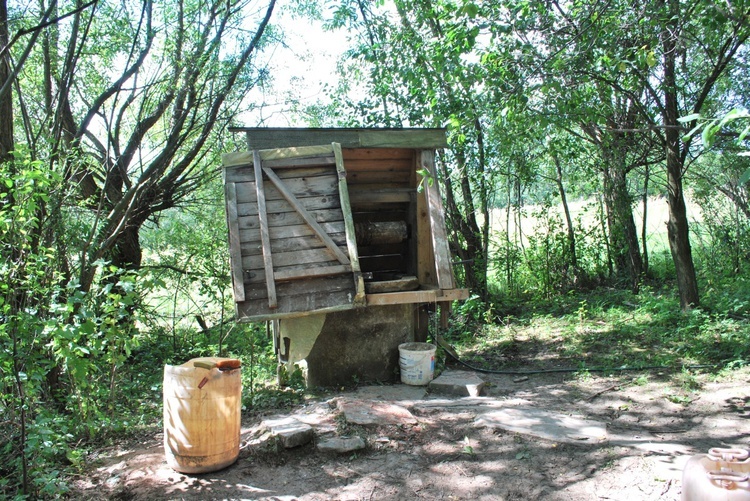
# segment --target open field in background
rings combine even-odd
[[[669,209],[666,197],[651,197],[648,202],[647,211],[647,221],[648,247],[650,252],[668,251],[667,231],[666,224],[668,219]],[[588,200],[569,201],[569,207],[574,224],[578,225],[580,220],[587,233],[591,232],[598,223],[599,202],[593,199]],[[528,205],[521,208],[522,212],[521,233],[524,239],[524,245],[528,243],[528,237],[535,232],[543,232],[546,224],[541,215],[543,206],[537,205]],[[511,214],[509,227],[507,223],[507,215],[506,208],[491,210],[491,232],[496,234],[507,231],[512,235],[518,232],[515,215]],[[688,199],[687,204],[688,219],[692,225],[699,224],[704,221],[699,207]],[[633,210],[636,226],[640,235],[643,219],[643,207],[640,202],[635,205]],[[561,221],[565,220],[562,204],[550,208],[550,214],[558,214]],[[595,229],[600,232],[600,228]]]

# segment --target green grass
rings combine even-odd
[[[660,291],[645,288],[637,295],[615,289],[599,289],[587,292],[573,293],[546,301],[535,300],[522,303],[505,303],[505,312],[495,304],[495,320],[489,324],[482,324],[482,307],[476,299],[456,308],[456,315],[445,337],[456,349],[465,362],[491,370],[541,370],[566,368],[582,370],[630,368],[657,366],[680,368],[686,366],[713,366],[717,372],[725,367],[746,365],[750,359],[750,320],[740,315],[729,315],[707,302],[706,306],[687,313],[681,312],[678,300],[670,290]],[[733,293],[726,288],[721,302],[746,304],[737,296],[733,302],[727,298]]]

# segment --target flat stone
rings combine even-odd
[[[284,418],[264,420],[262,426],[271,432],[272,436],[277,437],[282,445],[286,448],[294,448],[311,442],[314,436],[314,431],[312,427],[295,419],[290,417]]]
[[[406,408],[393,404],[385,402],[358,400],[339,399],[337,402],[337,407],[344,415],[347,422],[362,425],[393,425],[416,424],[418,423],[417,419]]]
[[[486,382],[473,372],[448,370],[443,372],[441,375],[429,383],[429,388],[432,393],[441,394],[476,397],[482,394]]]
[[[364,440],[360,437],[330,437],[322,439],[318,442],[317,447],[319,450],[327,452],[346,453],[358,450],[364,449],[366,445]]]
[[[475,418],[475,425],[493,428],[499,428],[514,432],[526,434],[558,442],[582,445],[599,444],[608,441],[606,425],[600,422],[557,413],[550,412],[535,408],[514,407],[488,411]]]
[[[393,385],[373,385],[360,387],[356,391],[356,398],[367,400],[392,401],[400,402],[403,405],[409,405],[413,403],[424,399],[427,395],[427,387],[401,384],[395,384]]]

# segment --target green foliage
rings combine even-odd
[[[740,304],[746,309],[748,304],[747,284],[725,281],[725,288],[714,290],[706,301],[705,309],[695,309],[688,313],[682,313],[675,306],[677,299],[668,293],[645,286],[638,295],[612,289],[598,289],[589,293],[572,292],[565,296],[546,301],[528,299],[520,309],[510,305],[496,305],[497,315],[491,324],[466,324],[467,309],[455,308],[452,326],[444,335],[465,361],[490,370],[567,368],[583,378],[595,368],[632,368],[653,366],[677,368],[695,365],[718,373],[729,367],[738,368],[750,362],[750,329],[747,322],[747,309],[740,315],[726,313],[726,304]],[[676,373],[676,380],[686,388],[691,387],[690,370]]]

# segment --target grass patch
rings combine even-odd
[[[619,370],[624,368],[710,366],[717,371],[727,367],[745,366],[750,358],[750,322],[742,316],[729,316],[710,306],[687,313],[680,312],[678,300],[671,294],[645,288],[637,296],[620,290],[604,289],[565,295],[546,302],[536,301],[528,303],[524,309],[518,304],[508,304],[507,317],[495,306],[496,315],[493,323],[483,324],[475,321],[483,317],[479,304],[471,304],[456,308],[456,316],[444,336],[456,349],[462,360],[477,367],[492,370],[543,370],[567,368],[583,371],[607,368]]]

